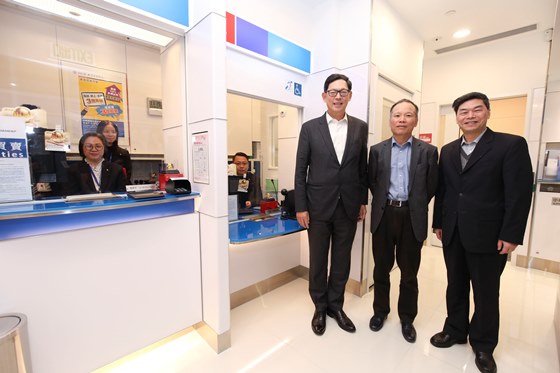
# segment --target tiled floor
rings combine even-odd
[[[477,372],[472,351],[468,345],[457,345],[447,349],[436,349],[428,343],[430,336],[441,330],[445,316],[445,269],[440,248],[425,247],[419,277],[420,290],[419,314],[415,322],[418,338],[416,344],[409,344],[402,337],[396,309],[396,295],[399,272],[397,268],[392,274],[392,305],[393,310],[382,330],[376,333],[370,331],[368,325],[372,312],[372,291],[361,298],[347,294],[344,309],[357,326],[357,333],[351,334],[342,331],[329,317],[325,334],[319,338],[311,332],[310,322],[314,309],[307,292],[307,281],[299,279],[232,310],[231,321],[232,347],[219,355],[214,352],[196,332],[189,333],[136,359],[113,369],[111,373],[147,373],[220,372],[310,373],[397,372],[408,373],[419,372],[442,373],[465,372]],[[535,270],[527,270],[508,265],[502,277],[500,342],[494,354],[500,373],[560,372],[553,325],[553,318],[558,282],[558,275]]]

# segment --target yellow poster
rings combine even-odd
[[[119,137],[124,137],[125,133],[126,111],[123,88],[123,84],[118,82],[109,81],[87,76],[79,75],[79,88],[81,116],[82,133],[92,132],[96,132],[97,126],[100,121],[105,120],[111,121],[118,126]]]

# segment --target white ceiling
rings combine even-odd
[[[527,26],[537,23],[537,29],[529,32],[540,32],[544,35],[544,31],[553,27],[556,12],[557,0],[385,0],[389,4],[424,42],[426,56],[433,55],[434,50],[462,43]],[[461,39],[453,39],[452,34],[460,28],[468,28],[472,31],[468,37]],[[455,15],[445,15],[449,10],[455,10]]]

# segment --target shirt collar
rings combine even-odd
[[[400,147],[406,146],[408,143],[411,147],[412,145],[412,140],[413,136],[410,136],[408,140],[403,144],[402,145],[398,144],[394,138],[395,137],[391,137],[391,141],[393,147],[394,146],[396,145]]]
[[[345,113],[344,117],[339,121],[333,118],[326,112],[326,119],[328,124],[329,124],[333,121],[338,123],[339,122],[344,122],[348,123],[347,114]]]
[[[469,143],[466,142],[464,138],[464,135],[461,136],[461,146],[465,145],[477,144],[483,135],[484,135],[488,128],[485,128],[484,130],[476,139]]]

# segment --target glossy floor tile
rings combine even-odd
[[[372,315],[372,291],[361,298],[347,294],[344,309],[357,326],[357,333],[350,334],[343,331],[329,317],[325,334],[319,338],[311,332],[310,323],[314,308],[307,292],[307,281],[299,279],[234,309],[231,315],[232,348],[217,355],[195,331],[176,339],[112,370],[112,373],[144,372],[173,373],[199,372],[206,373],[282,372],[331,373],[375,372],[430,373],[478,372],[474,362],[474,355],[469,345],[457,345],[447,349],[435,349],[429,342],[430,337],[441,330],[446,315],[445,302],[446,273],[440,248],[424,247],[419,279],[419,313],[415,323],[418,334],[417,343],[407,343],[402,337],[396,307],[399,273],[398,269],[393,270],[391,297],[392,311],[382,330],[376,333],[369,330],[369,320]],[[499,372],[514,373],[541,373],[560,372],[553,323],[553,318],[559,279],[557,275],[535,270],[528,270],[507,265],[502,277],[500,342],[494,354]]]

